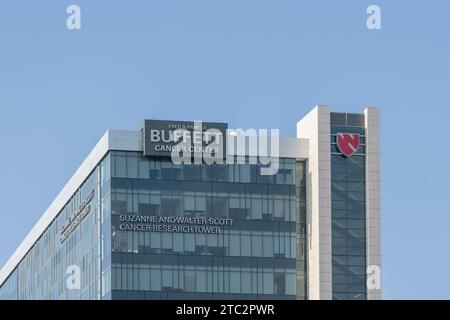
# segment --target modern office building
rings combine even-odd
[[[226,123],[203,123],[200,128],[195,122],[146,120],[137,131],[108,130],[84,161],[0,272],[0,299],[311,299],[381,299],[379,279],[381,262],[380,245],[380,200],[379,109],[367,107],[363,113],[333,113],[328,106],[318,106],[297,123],[297,138],[279,139],[279,144],[270,144],[271,151],[279,150],[277,174],[263,174],[262,169],[268,165],[260,161],[252,162],[251,137],[244,138],[244,148],[240,148],[239,134],[228,132]],[[224,146],[222,158],[231,162],[209,164],[202,160],[191,163],[176,163],[171,155],[175,151],[174,131],[181,128],[190,134],[198,128],[203,136],[209,128],[224,132]],[[220,149],[214,149],[213,155],[220,154]]]

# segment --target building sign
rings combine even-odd
[[[231,226],[233,223],[233,219],[225,218],[201,217],[164,216],[141,216],[124,214],[119,216],[119,230],[124,231],[153,232],[185,233],[196,233],[217,234],[222,233],[222,228],[225,226]]]
[[[143,150],[144,156],[158,156],[171,157],[172,150],[179,151],[173,148],[180,148],[179,143],[183,138],[177,131],[181,130],[185,130],[189,137],[190,145],[189,150],[179,150],[183,152],[188,151],[192,154],[196,152],[203,153],[210,142],[217,141],[217,133],[221,134],[223,143],[223,154],[226,155],[226,131],[228,127],[228,123],[199,122],[198,124],[191,121],[175,121],[153,120],[145,120],[144,125],[142,129],[143,133]]]
[[[81,222],[89,213],[91,209],[90,203],[94,197],[95,193],[93,189],[84,200],[80,204],[75,212],[71,215],[67,221],[60,230],[60,241],[62,244]]]
[[[336,138],[337,136],[337,146],[340,151],[341,152],[347,157],[349,157],[355,153],[358,149],[360,145],[360,135],[357,133],[337,133]]]

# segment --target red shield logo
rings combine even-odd
[[[339,150],[347,157],[349,157],[357,151],[360,145],[360,135],[356,133],[337,133],[337,145]]]

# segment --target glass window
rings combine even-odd
[[[228,217],[228,198],[222,197],[214,197],[213,200],[212,216],[217,217]]]
[[[161,289],[161,270],[159,269],[152,268],[150,272],[151,276],[151,290],[158,291],[162,290]]]
[[[123,289],[124,290],[128,290],[128,279],[127,268],[122,268],[120,269],[119,269],[121,273],[121,286]]]
[[[139,233],[138,234],[138,251],[141,253],[145,253],[145,233],[141,232]]]
[[[346,119],[346,113],[339,113],[331,112],[330,115],[330,121],[332,126],[344,126],[347,124]]]
[[[291,258],[295,258],[296,257],[297,245],[297,239],[295,235],[293,236],[291,236],[291,252],[290,256]]]
[[[176,252],[183,252],[183,234],[179,233],[174,233],[173,236],[173,250]]]
[[[162,233],[162,248],[167,250],[171,250],[173,249],[172,238],[172,233]]]
[[[359,228],[364,229],[365,227],[365,220],[363,219],[348,219],[347,221],[349,229],[350,228]]]
[[[262,219],[262,199],[258,198],[252,198],[252,219]]]
[[[215,234],[208,234],[206,235],[207,239],[207,246],[210,247],[217,247],[218,245],[218,236]]]
[[[150,247],[150,233],[146,232],[144,234],[144,245],[146,248],[147,251]]]
[[[295,222],[296,220],[296,212],[295,199],[292,199],[289,204],[290,215],[289,220],[290,221]]]
[[[349,265],[360,266],[365,266],[365,257],[361,256],[349,256],[348,259],[348,263]]]
[[[150,290],[150,270],[148,269],[139,269],[135,271],[138,271],[139,273],[139,290]]]
[[[295,295],[296,293],[296,286],[297,282],[296,275],[295,273],[286,273],[286,278],[285,282],[286,286],[286,294],[289,295]]]
[[[332,199],[332,211],[334,212],[336,210],[346,210],[347,208],[346,202],[344,201],[333,201]]]
[[[230,255],[233,256],[239,256],[240,254],[240,242],[239,235],[233,234],[231,234],[229,238],[230,240]]]
[[[127,197],[127,206],[126,210],[128,210],[125,212],[130,213],[134,213],[133,208],[133,193],[132,195],[131,193],[126,195]]]
[[[347,195],[350,200],[355,201],[364,201],[365,197],[365,194],[362,192],[348,192]]]
[[[206,235],[204,234],[196,234],[196,247],[198,252],[203,253],[204,253],[206,246]]]
[[[228,174],[227,169],[228,167],[224,165],[213,165],[211,166],[212,174],[212,180],[217,181],[227,181],[227,178]]]
[[[199,292],[206,292],[206,271],[201,270],[197,270],[196,273],[196,291]]]
[[[250,165],[239,165],[240,169],[240,171],[239,182],[244,183],[248,183],[252,182],[250,181],[251,173],[250,175],[251,168],[250,170]]]
[[[241,292],[240,288],[241,286],[240,280],[241,281],[239,272],[232,271],[231,273],[230,271],[230,292],[233,293],[239,293]]]
[[[241,272],[241,292],[244,293],[252,293],[251,286],[251,273],[249,272]]]
[[[365,237],[365,229],[349,229],[347,230],[349,234],[349,235],[358,239],[364,239]]]
[[[127,274],[128,278],[127,283],[128,284],[127,289],[129,290],[133,290],[138,288],[133,285],[137,284],[138,283],[134,283],[133,275],[133,271],[135,271],[131,268],[127,268]]]
[[[333,264],[342,265],[347,265],[347,256],[341,256],[333,255],[332,262],[333,260]]]
[[[181,180],[182,178],[183,171],[183,167],[182,165],[178,165],[174,164],[172,169],[171,178],[174,180]]]
[[[333,217],[332,222],[333,227],[334,227],[338,228],[343,229],[347,227],[347,219],[342,219],[334,218]]]
[[[184,285],[185,291],[190,292],[194,292],[195,290],[195,271],[190,270],[186,270],[184,273],[185,276],[184,281]]]
[[[195,197],[193,196],[185,196],[184,199],[184,210],[187,211],[194,211],[195,209]]]
[[[115,176],[121,178],[122,178],[126,177],[127,171],[126,161],[126,157],[118,156],[112,158],[115,159]]]
[[[196,210],[204,212],[206,209],[206,197],[204,196],[196,196],[195,200],[196,202]]]
[[[262,236],[260,235],[252,235],[252,256],[257,257],[261,257],[262,255]]]
[[[274,250],[273,245],[273,237],[271,236],[263,236],[263,257],[273,257]]]
[[[173,286],[173,275],[172,270],[168,270],[166,268],[168,267],[164,267],[164,268],[162,271],[162,287],[165,288],[172,288]]]
[[[274,276],[274,293],[277,294],[282,295],[286,294],[286,275],[282,273],[275,273]]]
[[[273,273],[268,273],[266,271],[263,275],[263,290],[264,294],[273,294],[274,292],[274,278]]]
[[[347,182],[347,189],[348,191],[359,192],[364,192],[365,188],[364,183],[362,182]]]
[[[219,271],[215,271],[213,275],[213,291],[216,292],[223,292],[223,285],[224,277],[223,272]]]
[[[173,271],[173,279],[174,283],[173,284],[173,288],[178,289],[183,289],[181,277],[182,272],[179,271],[175,269]],[[174,268],[176,268],[175,266]]]
[[[240,199],[236,197],[230,197],[229,200],[229,204],[230,210],[231,208],[236,209],[240,208]]]
[[[146,158],[140,157],[139,158],[139,178],[146,179],[150,178],[149,177],[149,162]]]
[[[333,300],[346,300],[348,299],[348,295],[347,293],[343,293],[333,292]]]
[[[284,203],[283,199],[278,198],[274,200],[274,217],[277,218],[284,218],[285,213],[284,212]]]
[[[194,252],[195,250],[195,235],[190,233],[188,234],[184,234],[184,239],[185,251],[190,252]]]
[[[251,236],[249,235],[241,235],[241,256],[251,256]]]
[[[201,177],[201,170],[199,165],[185,165],[183,169],[184,179],[184,180],[188,180],[199,181]]]
[[[157,232],[152,232],[150,238],[151,248],[155,248],[160,249],[161,247],[161,233]]]
[[[291,245],[290,236],[289,237],[288,233],[285,233],[284,241],[285,243],[285,253],[287,257],[293,257],[289,255],[292,253],[291,252],[290,245]]]
[[[365,266],[349,266],[348,269],[350,273],[350,274],[355,275],[364,276],[365,274]],[[362,283],[364,283],[364,278],[360,277],[355,277],[356,280]]]
[[[127,159],[127,177],[130,178],[137,178],[138,164],[137,157],[135,156],[128,156]]]

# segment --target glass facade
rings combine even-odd
[[[129,152],[111,151],[94,170],[41,236],[0,288],[0,299],[264,299],[306,299],[305,222],[306,218],[304,173],[306,164],[290,159],[281,159],[279,173],[273,176],[260,176],[259,165],[175,165],[168,159],[143,157],[141,152]],[[122,230],[121,225],[124,216],[142,218],[210,218],[214,221],[233,221],[219,227],[215,233]],[[72,280],[74,266],[80,270],[80,289],[69,289],[68,282]]]
[[[363,115],[356,114],[332,113],[331,122],[331,187],[332,193],[331,197],[332,203],[332,293],[333,299],[341,300],[345,299],[358,300],[366,299],[366,240],[365,227],[366,223],[365,214],[365,142],[364,119]],[[360,145],[357,151],[351,157],[345,157],[338,150],[336,143],[336,136],[337,132],[352,133],[360,134]]]
[[[281,160],[279,173],[274,176],[260,176],[258,165],[174,165],[170,159],[145,158],[136,152],[113,152],[111,156],[112,270],[112,299],[305,299],[305,278],[304,235],[297,237],[297,228],[304,230],[304,220],[296,223],[297,207],[304,209],[304,202],[297,200],[297,196],[304,192],[304,184],[296,186],[296,179],[303,181],[304,164],[288,159]],[[210,234],[190,232],[157,232],[121,230],[122,216],[173,217],[232,219],[232,225],[223,226],[219,233]],[[297,285],[297,278],[301,281],[302,285]],[[300,247],[302,254],[296,255]]]

